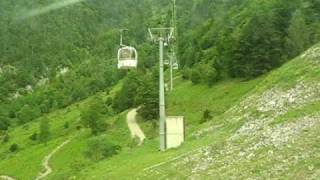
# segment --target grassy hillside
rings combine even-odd
[[[53,156],[50,162],[54,172],[47,179],[66,179],[70,178],[81,179],[164,179],[168,178],[187,179],[205,179],[213,176],[221,179],[230,178],[270,178],[281,177],[289,179],[299,177],[319,178],[319,122],[320,95],[318,91],[320,87],[319,79],[320,73],[320,44],[284,66],[264,77],[252,81],[228,80],[219,83],[210,88],[205,85],[194,85],[187,81],[177,80],[175,90],[168,94],[167,103],[168,115],[182,115],[186,117],[187,139],[182,147],[164,152],[158,152],[158,138],[153,138],[152,127],[148,122],[141,122],[148,139],[143,146],[138,147],[133,144],[126,126],[125,116],[126,112],[105,117],[105,121],[111,125],[107,132],[101,134],[122,147],[120,153],[110,158],[100,161],[93,161],[87,158],[84,152],[87,147],[87,143],[92,137],[87,129],[76,130],[80,116],[80,109],[87,106],[88,99],[65,109],[46,115],[50,119],[51,129],[51,140],[45,144],[34,143],[28,138],[39,128],[39,120],[14,129],[9,130],[10,138],[9,142],[0,146],[0,174],[7,175],[21,179],[34,179],[42,169],[41,164],[43,158],[64,141],[71,138],[71,142]],[[211,111],[213,116],[212,120],[206,123],[200,124],[203,113],[207,109]],[[8,149],[12,143],[16,143],[20,146],[18,152],[9,154]],[[118,84],[110,94],[104,93],[96,94],[102,98],[112,96],[120,88]],[[63,128],[66,122],[71,123],[68,129]]]
[[[136,175],[135,171],[140,171],[146,167],[159,163],[166,159],[168,160],[175,156],[206,144],[206,139],[200,142],[194,141],[191,136],[182,149],[169,151],[168,153],[162,153],[158,152],[158,139],[151,138],[156,134],[157,129],[153,129],[151,123],[143,123],[142,125],[149,138],[147,142],[141,147],[131,147],[132,141],[126,125],[125,116],[126,112],[117,115],[106,117],[106,121],[113,125],[105,134],[110,140],[122,146],[122,150],[120,154],[104,161],[94,162],[85,157],[84,152],[87,145],[87,141],[91,138],[89,130],[77,130],[76,128],[79,123],[80,113],[80,109],[85,107],[90,98],[80,103],[73,105],[63,110],[52,113],[47,116],[50,120],[51,128],[51,140],[46,144],[41,144],[33,143],[29,138],[33,133],[38,131],[39,125],[39,120],[14,129],[10,130],[9,135],[11,138],[9,142],[0,147],[0,153],[4,157],[0,164],[0,174],[4,174],[21,179],[31,179],[35,177],[42,168],[41,163],[44,156],[48,154],[57,146],[67,139],[72,138],[72,141],[54,156],[50,162],[54,170],[48,179],[61,179],[69,177],[81,177],[85,179],[90,179],[94,176],[99,177],[111,177],[115,178],[122,174],[126,177],[130,177]],[[218,116],[232,106],[233,103],[238,101],[256,85],[261,79],[245,82],[238,80],[231,80],[220,83],[210,88],[205,85],[192,85],[190,82],[179,80],[177,82],[175,91],[168,95],[168,115],[184,115],[187,120],[187,131],[189,135],[199,128],[202,112],[206,109],[213,109],[214,116]],[[14,143],[17,143],[21,149],[16,153],[8,153],[9,146]],[[111,97],[118,90],[120,86],[116,86],[110,94]],[[70,126],[67,130],[63,127],[66,122],[69,122]],[[200,104],[199,109],[194,109],[193,103]],[[27,165],[29,168],[22,172],[21,168]],[[102,93],[102,97],[107,97],[106,93]],[[213,101],[204,101],[208,97]],[[80,168],[82,173],[78,175]],[[197,95],[193,97],[193,93]],[[128,164],[128,161],[133,162]]]
[[[188,139],[181,149],[171,150],[164,153],[158,151],[158,139],[150,139],[141,147],[125,150],[118,155],[108,160],[97,163],[85,170],[79,176],[84,179],[130,179],[137,176],[137,172],[141,172],[142,170],[155,164],[164,162],[187,152],[191,151],[208,143],[208,139],[204,138],[199,141],[194,139],[191,135],[196,129],[199,129],[202,114],[205,109],[214,109],[219,108],[219,110],[215,112],[217,116],[231,107],[233,103],[238,101],[256,85],[261,80],[255,80],[248,82],[234,81],[223,82],[211,88],[199,85],[195,86],[189,82],[179,81],[173,93],[168,95],[168,115],[181,115],[185,116],[187,122],[186,124]],[[211,99],[211,101],[207,101],[203,99]],[[148,132],[148,129],[143,129],[147,132]],[[229,93],[225,93],[227,89]],[[197,107],[193,105],[197,103]],[[156,128],[154,131],[158,131]]]
[[[172,162],[154,168],[146,172],[142,173],[144,177],[163,179],[176,177],[178,179],[206,179],[214,177],[218,179],[228,179],[232,178],[239,179],[257,178],[268,179],[272,178],[295,179],[316,179],[320,178],[319,129],[320,131],[320,95],[319,91],[320,85],[319,79],[320,75],[320,45],[317,45],[300,56],[269,75],[242,101],[218,118],[215,118],[211,125],[206,128],[200,130],[193,135],[200,141],[204,138],[210,139],[208,144],[186,156]]]
[[[71,164],[82,160],[84,148],[88,139],[91,137],[89,130],[83,128],[79,129],[78,127],[81,126],[80,119],[80,110],[86,107],[92,97],[61,110],[51,113],[32,122],[16,128],[9,130],[9,142],[0,144],[0,154],[1,158],[0,165],[0,174],[9,175],[21,179],[34,179],[43,168],[41,164],[45,156],[49,154],[52,150],[66,140],[71,139],[71,143],[66,146],[67,151],[72,152],[67,158],[63,157],[62,161],[75,157],[74,161],[67,161]],[[129,133],[125,125],[125,121],[116,121],[118,116],[110,117],[105,117],[106,121],[109,125],[109,134],[114,135],[109,139],[112,141],[124,143],[128,142],[129,140],[121,135]],[[50,140],[46,143],[40,143],[37,141],[32,141],[30,138],[32,134],[39,133],[39,125],[42,118],[48,118],[50,123]],[[64,166],[60,166],[61,160],[57,159],[57,161],[53,160],[52,164],[55,169],[55,164],[63,169],[69,165],[64,163]],[[12,144],[17,144],[19,148],[17,152],[14,153],[10,153],[9,149]],[[107,93],[99,93],[94,96],[105,98],[109,96],[113,96],[113,92],[112,90],[108,96]],[[81,153],[80,158],[76,157],[77,153]],[[115,91],[120,88],[115,85],[114,89]],[[69,123],[68,128],[65,127],[65,123]],[[68,149],[69,145],[71,145],[72,149]],[[76,143],[80,141],[80,145]],[[23,168],[27,166],[28,168]]]

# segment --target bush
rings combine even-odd
[[[41,111],[39,107],[35,106],[25,105],[20,109],[21,110],[17,112],[17,116],[19,120],[20,125],[21,124],[24,124],[31,121],[32,120],[40,116],[41,115]]]
[[[83,159],[77,159],[73,161],[72,162],[70,166],[73,171],[76,172],[83,170],[83,169],[86,165],[86,161]],[[71,178],[67,178],[65,179],[69,179]]]
[[[111,157],[112,156],[118,154],[118,153],[121,149],[121,147],[112,143],[110,143],[108,139],[106,137],[102,136],[98,137],[95,137],[89,140],[87,146],[87,148],[85,152],[86,156],[95,161],[96,161]]]
[[[50,134],[50,127],[49,120],[47,118],[43,118],[40,122],[40,128],[39,126],[40,131],[39,136],[39,140],[42,142],[47,142],[49,140]]]
[[[213,118],[211,114],[212,112],[210,110],[206,109],[203,113],[203,116],[200,122],[200,123],[204,123],[207,122]]]
[[[207,77],[206,77],[208,85],[211,86],[219,80],[218,73],[216,69],[215,68],[211,68],[207,75]]]
[[[35,141],[38,139],[38,134],[36,132],[32,134],[29,138],[30,140]]]
[[[82,128],[82,126],[81,125],[77,125],[76,128],[79,132]]]
[[[69,124],[68,120],[66,123],[65,121],[64,128],[64,129],[68,129],[70,125]]]
[[[7,143],[8,142],[10,138],[9,139],[9,135],[10,134],[6,133],[5,134],[3,137],[2,141],[3,143]]]
[[[140,139],[137,137],[133,138],[132,138],[130,142],[129,142],[127,146],[131,149],[132,149],[138,145],[139,145]]]
[[[19,148],[20,147],[16,144],[12,144],[9,149],[11,153],[12,152],[16,152]]]
[[[189,80],[190,78],[190,73],[191,75],[190,70],[189,68],[184,68],[182,72],[182,78],[185,80]]]
[[[22,127],[22,129],[27,130],[25,131],[29,130],[29,124],[24,124]]]
[[[9,118],[3,116],[2,117],[0,113],[0,131],[3,130],[4,131],[8,130],[8,128],[10,124]]]
[[[191,80],[193,84],[199,84],[201,81],[201,76],[200,72],[196,69],[193,69],[191,73]]]
[[[113,99],[110,97],[108,97],[105,103],[107,106],[111,106],[113,102]]]
[[[196,74],[197,78],[199,78],[199,81],[198,79],[197,83],[202,82],[208,84],[210,86],[211,86],[219,80],[219,73],[216,68],[211,64],[207,64],[201,63],[197,65],[196,64],[195,71],[196,71],[200,72],[198,73],[200,74]]]

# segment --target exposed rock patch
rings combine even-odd
[[[260,158],[259,150],[267,149],[271,149],[266,152],[267,156],[278,156],[277,159],[282,160],[269,170],[273,174],[276,172],[283,172],[288,170],[289,166],[297,163],[301,160],[307,158],[310,154],[302,151],[294,157],[282,157],[273,150],[280,150],[284,148],[289,148],[294,145],[296,139],[300,136],[302,132],[313,128],[320,125],[320,115],[310,117],[305,117],[298,119],[294,122],[289,122],[284,124],[280,124],[274,127],[268,125],[271,119],[262,119],[246,123],[243,127],[238,130],[236,134],[227,141],[224,147],[220,149],[210,146],[203,148],[196,153],[177,162],[172,166],[179,167],[189,165],[191,169],[192,174],[188,179],[197,179],[201,177],[197,176],[205,171],[207,175],[211,170],[213,175],[217,171],[222,172],[226,169],[231,169],[243,163],[252,161]]]
[[[320,47],[315,47],[313,48],[312,48],[307,51],[300,56],[301,58],[305,58],[319,62],[320,62]]]
[[[201,179],[204,175],[212,177],[223,172],[230,173],[225,176],[231,179],[251,178],[254,177],[254,173],[250,172],[250,168],[244,169],[249,172],[240,172],[238,168],[244,166],[241,164],[250,164],[260,159],[268,157],[264,163],[270,163],[268,168],[261,171],[261,177],[272,178],[270,175],[280,175],[286,172],[290,172],[290,167],[295,165],[307,158],[310,158],[314,152],[301,150],[293,156],[286,157],[284,151],[288,149],[292,149],[296,142],[303,133],[320,126],[320,114],[316,114],[300,117],[287,122],[281,123],[275,125],[271,124],[280,116],[292,110],[303,107],[311,103],[320,101],[320,83],[310,82],[311,83],[300,82],[291,88],[286,89],[275,87],[260,94],[257,93],[247,98],[236,106],[232,108],[227,112],[228,122],[232,123],[244,121],[245,123],[227,140],[223,146],[218,148],[210,145],[202,148],[195,152],[170,164],[172,168],[177,168],[181,167],[185,168],[183,171],[191,172],[187,178],[190,179]],[[220,124],[198,131],[192,135],[196,137],[200,137],[211,132],[218,130],[224,126]],[[157,169],[153,169],[151,173],[157,173]],[[316,170],[310,166],[312,172]]]
[[[315,101],[318,101],[320,96],[318,91],[320,88],[320,83],[305,83],[301,82],[294,87],[286,91],[282,90],[278,88],[274,88],[263,93],[261,97],[256,103],[257,105],[257,110],[261,112],[270,112],[274,114],[274,115],[278,115],[285,114],[289,109],[294,108],[300,107],[307,103],[311,103]]]

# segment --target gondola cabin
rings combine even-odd
[[[137,68],[138,62],[138,55],[137,50],[133,47],[128,46],[124,46],[118,50],[118,69],[133,69]]]
[[[173,69],[176,70],[178,70],[179,69],[179,65],[176,61],[173,65]]]

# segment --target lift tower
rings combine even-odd
[[[151,40],[156,43],[159,43],[159,116],[160,114],[159,120],[159,124],[160,144],[160,150],[165,152],[166,148],[166,139],[165,124],[166,120],[165,105],[165,99],[164,78],[164,61],[163,59],[164,55],[163,49],[164,51],[164,43],[165,43],[169,44],[172,39],[174,30],[172,29],[174,28],[149,28],[149,32]]]

